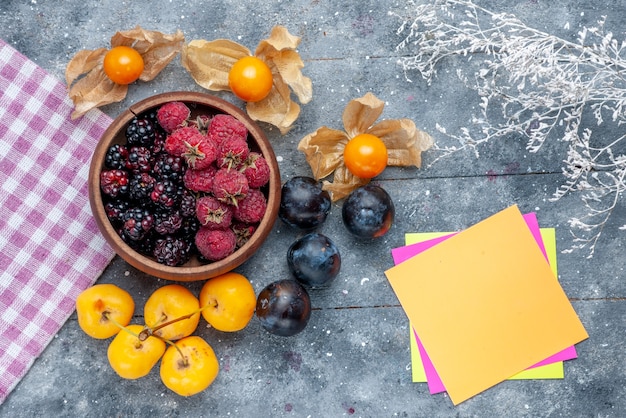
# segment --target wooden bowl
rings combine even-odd
[[[277,217],[280,201],[281,182],[278,164],[272,147],[264,133],[241,109],[230,103],[211,95],[192,92],[170,92],[153,96],[135,104],[116,118],[103,135],[93,154],[89,174],[89,196],[91,208],[97,224],[104,237],[118,255],[131,265],[143,272],[160,278],[177,281],[195,281],[208,279],[233,270],[251,257],[268,236]],[[268,162],[270,169],[270,179],[268,184],[261,189],[267,198],[267,209],[257,229],[246,243],[229,256],[221,260],[204,264],[195,257],[182,266],[174,267],[158,263],[155,259],[141,254],[128,246],[117,233],[107,217],[100,188],[100,174],[104,166],[104,158],[109,147],[116,143],[126,143],[125,129],[134,116],[148,111],[170,101],[183,101],[191,109],[193,118],[200,114],[210,115],[219,114],[230,114],[240,121],[248,128],[248,143],[251,151],[260,152]]]

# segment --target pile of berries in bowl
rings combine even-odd
[[[280,202],[280,173],[273,150],[262,130],[234,105],[211,95],[189,92],[173,92],[156,95],[137,103],[116,118],[104,134],[93,155],[89,176],[89,193],[91,208],[99,228],[116,253],[137,269],[160,278],[181,281],[204,280],[232,270],[250,258],[267,237],[276,219]]]

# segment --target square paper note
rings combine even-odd
[[[512,206],[394,267],[385,273],[455,405],[566,348],[583,340],[588,336],[516,206]]]
[[[410,332],[411,346],[412,374],[414,382],[427,382],[431,394],[444,392],[446,390],[412,326]],[[508,379],[560,379],[564,377],[563,361],[576,358],[577,354],[574,345],[519,373]],[[433,246],[433,242],[438,243],[441,239],[431,237],[449,237],[453,235],[448,233],[407,233],[405,237],[407,246],[392,249],[394,260],[397,264]],[[556,279],[557,274],[556,255],[556,240],[554,228],[545,228],[539,229],[535,214],[525,214],[524,218],[528,225],[545,257],[549,260],[551,267]],[[424,241],[423,237],[431,238]]]

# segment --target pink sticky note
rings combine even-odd
[[[442,242],[456,233],[446,233],[446,234],[424,241],[393,249],[392,250],[392,255],[395,264],[399,264],[407,259],[428,249]],[[439,393],[447,391],[432,363],[421,342],[417,333],[413,329],[413,334],[415,338],[419,352],[429,388],[431,394]],[[524,219],[543,254],[548,259],[547,255],[536,216],[534,213],[524,214]],[[576,358],[577,354],[574,345],[555,354],[532,366],[531,368],[547,365],[560,361],[570,360]]]

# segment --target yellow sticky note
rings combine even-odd
[[[455,405],[568,347],[589,337],[536,243],[517,207],[512,206],[390,269],[385,272],[408,317],[418,334],[452,400]]]
[[[430,369],[429,359],[422,357],[412,325],[410,323],[411,359],[411,376],[413,382],[428,382],[430,393],[437,393],[444,392],[445,388],[440,382],[439,377],[434,370]],[[509,380],[542,379],[563,379],[565,375],[562,360],[554,360],[546,364],[538,365],[522,371],[510,377]],[[556,232],[554,228],[539,228],[534,215],[528,214],[524,216],[532,232],[535,227],[541,237],[541,242],[545,249],[545,253],[555,278],[557,277],[556,246]],[[419,243],[423,243],[432,239],[452,235],[448,232],[414,232],[405,234],[405,243],[409,245]],[[576,351],[572,348],[561,353],[558,358],[568,360],[576,357]],[[530,219],[533,223],[528,223]]]
[[[410,344],[412,375],[412,382],[427,382],[427,377],[423,362],[420,355],[419,350],[414,332],[412,325],[411,324],[409,328],[410,336]]]

